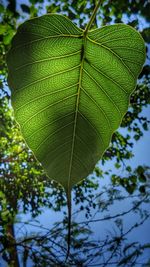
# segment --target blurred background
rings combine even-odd
[[[18,126],[15,121],[11,104],[11,91],[7,84],[7,77],[6,54],[10,47],[12,39],[19,25],[28,19],[48,13],[57,13],[66,15],[79,27],[84,28],[90,17],[97,1],[93,0],[62,0],[58,1],[46,0],[0,0],[0,267],[65,266],[143,266],[150,266],[150,169],[150,133],[149,129],[150,117],[150,57],[148,53],[150,40],[150,0],[102,0],[92,28],[117,23],[129,24],[140,32],[145,41],[147,56],[145,64],[138,80],[137,86],[131,97],[128,111],[122,121],[120,128],[113,135],[110,147],[105,153],[101,161],[97,164],[93,173],[80,183],[75,186],[72,191],[72,216],[71,239],[71,252],[66,264],[65,260],[67,249],[67,209],[65,193],[61,186],[49,180],[41,166],[35,159],[32,153],[27,147],[22,137]]]

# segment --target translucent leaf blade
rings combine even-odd
[[[59,15],[46,15],[41,17],[30,20],[20,26],[17,33],[12,42],[12,47],[9,52],[7,58],[9,73],[8,79],[10,88],[12,89],[12,102],[15,113],[16,119],[19,123],[24,137],[28,145],[42,164],[46,171],[49,177],[56,180],[64,186],[66,190],[70,190],[73,185],[90,174],[98,160],[102,157],[110,142],[113,132],[118,128],[123,116],[127,110],[130,96],[134,89],[136,84],[136,80],[140,72],[145,59],[145,48],[143,40],[137,31],[126,25],[120,24],[104,27],[91,31],[85,36],[84,31],[76,27],[71,21],[64,17]]]

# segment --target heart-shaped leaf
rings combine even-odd
[[[23,135],[28,145],[34,153],[37,158],[43,165],[49,177],[56,180],[63,185],[66,190],[70,190],[73,185],[91,173],[98,160],[100,159],[110,142],[113,132],[118,128],[123,116],[127,110],[129,101],[129,97],[135,87],[137,78],[140,72],[145,59],[145,48],[143,40],[138,32],[129,26],[122,24],[112,25],[89,31],[84,31],[78,28],[68,19],[60,15],[56,15],[52,14],[33,19],[26,22],[20,26],[16,35],[13,40],[12,45],[7,57],[9,73],[9,84],[12,91],[12,102],[15,113],[16,120],[20,125]]]

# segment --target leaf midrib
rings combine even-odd
[[[85,51],[86,41],[86,37],[87,33],[85,34],[84,34],[85,32],[84,31],[83,35],[81,35],[83,39],[81,53],[81,61],[79,77],[79,81],[77,93],[76,104],[75,110],[74,125],[73,132],[72,143],[71,152],[69,168],[68,183],[68,193],[71,189],[70,187],[70,183],[71,177],[72,167],[74,152],[75,142],[76,134],[77,120],[79,107],[80,95],[81,87],[83,72],[84,59]],[[83,51],[83,55],[82,53]]]

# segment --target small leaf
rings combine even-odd
[[[140,138],[140,135],[139,134],[135,134],[137,135],[134,135],[134,138],[137,142]]]
[[[115,164],[115,168],[119,169],[121,166],[117,161]]]
[[[144,38],[145,42],[150,43],[150,28],[145,28],[142,32],[143,40]]]
[[[139,177],[139,181],[142,183],[145,183],[146,181],[147,180],[145,175],[143,174],[142,173]]]
[[[7,25],[4,25],[0,24],[0,35],[2,35],[6,32],[7,28]]]
[[[129,177],[130,181],[135,184],[137,181],[137,177],[134,175],[133,175]]]
[[[137,167],[137,170],[136,170],[139,175],[143,174],[141,175],[143,175],[144,171],[143,165],[142,167],[141,165]]]
[[[126,187],[125,188],[129,194],[133,194],[133,193],[136,189],[136,184],[132,183],[134,184],[131,184]]]
[[[146,192],[145,188],[146,187],[142,185],[142,186],[139,187],[139,191],[142,193],[145,193]]]
[[[148,129],[148,123],[146,122],[144,122],[143,125],[142,125],[144,130],[147,131]]]
[[[12,42],[12,47],[7,56],[7,60],[9,72],[8,82],[12,92],[12,103],[17,121],[20,125],[22,133],[27,143],[34,153],[37,158],[42,164],[50,178],[55,179],[64,186],[67,191],[71,189],[73,185],[89,175],[93,170],[95,165],[108,147],[113,133],[119,126],[123,117],[127,110],[129,102],[129,98],[136,85],[136,80],[140,72],[145,59],[145,46],[140,34],[131,27],[123,24],[118,24],[104,27],[86,32],[78,28],[68,19],[60,15],[51,14],[27,21],[19,27],[18,31]]]
[[[7,221],[9,215],[9,211],[7,210],[5,210],[1,212],[2,221]]]
[[[23,4],[20,5],[23,12],[30,14],[30,9],[27,5]]]
[[[126,169],[126,171],[131,172],[132,172],[132,170],[131,166],[127,166]]]
[[[9,29],[6,34],[6,35],[3,36],[3,41],[5,45],[9,45],[10,44],[12,39],[14,35],[14,30],[13,29]]]

